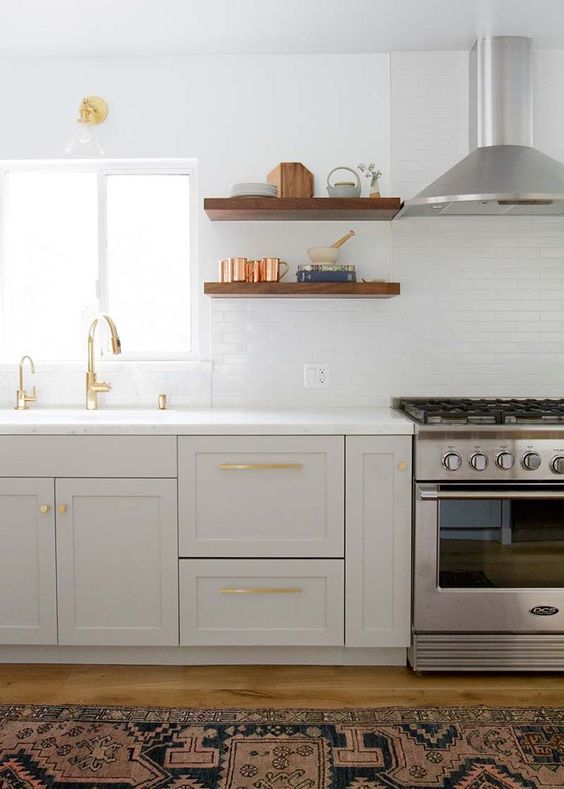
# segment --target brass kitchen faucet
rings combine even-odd
[[[24,363],[27,359],[30,364],[31,373],[35,374],[35,367],[32,358],[28,355],[24,355],[19,362],[18,385],[15,410],[28,410],[28,402],[35,402],[37,399],[36,387],[34,385],[30,396],[24,386],[24,376],[23,369]]]
[[[107,323],[110,330],[112,350],[113,354],[121,354],[121,343],[115,323],[109,315],[102,314],[95,318],[90,326],[88,334],[88,367],[86,375],[86,408],[89,410],[95,410],[98,406],[97,400],[98,394],[107,392],[111,389],[111,385],[107,382],[101,381],[97,381],[94,362],[94,337],[95,331],[100,319],[103,318]]]

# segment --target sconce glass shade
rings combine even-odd
[[[106,153],[99,142],[92,125],[79,120],[77,123],[78,127],[74,134],[64,149],[65,155],[80,157],[89,157],[102,156]]]
[[[78,157],[101,156],[105,153],[94,130],[94,126],[104,123],[108,114],[108,104],[103,98],[96,96],[89,96],[82,99],[79,109],[78,129],[64,149],[65,154]]]

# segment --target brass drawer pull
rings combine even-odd
[[[39,506],[39,511],[43,514],[47,513],[49,510],[49,505],[43,504]]]
[[[219,466],[220,470],[264,470],[281,469],[298,470],[303,468],[303,464],[299,463],[289,463],[285,464],[279,463],[271,463],[273,464],[264,463],[234,464],[226,463]]]
[[[219,593],[224,594],[248,595],[257,594],[294,594],[303,592],[303,589],[299,587],[256,587],[240,588],[234,587],[236,588],[221,588]]]
[[[58,512],[62,514],[66,512],[68,508],[66,504],[59,504],[57,508]]]

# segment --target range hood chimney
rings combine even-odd
[[[464,158],[412,199],[407,200],[397,218],[417,216],[506,215],[564,215],[564,165],[533,148],[532,63],[532,40],[527,36],[495,36],[479,39],[470,52],[470,154]]]

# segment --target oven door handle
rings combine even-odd
[[[439,490],[438,486],[432,486],[418,485],[416,489],[417,498],[421,501],[462,500],[564,500],[564,489],[551,490],[549,489],[531,492],[522,490],[515,490],[493,489],[477,491],[473,490]]]

